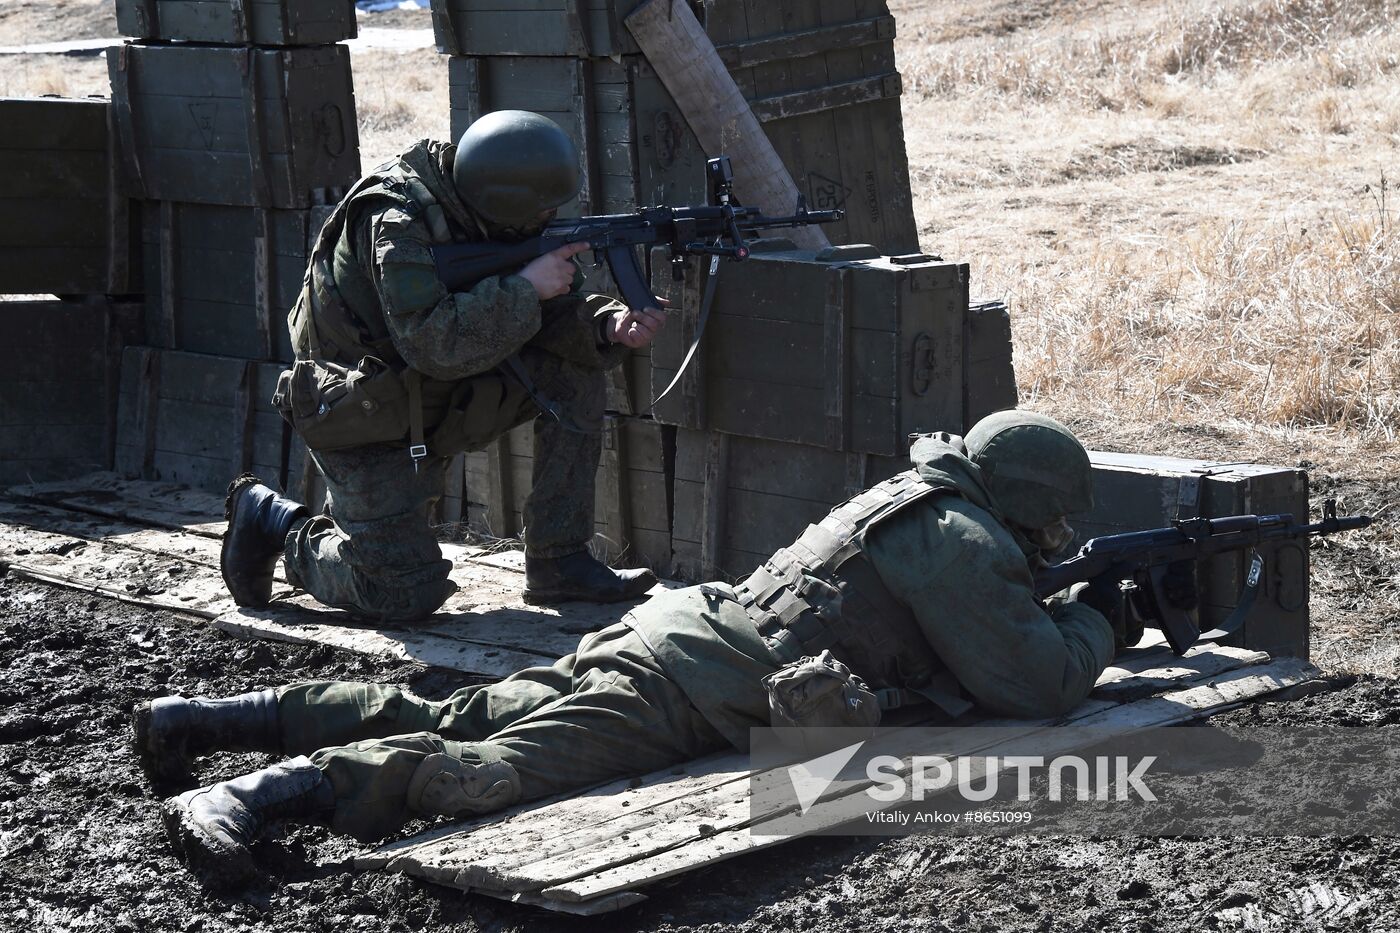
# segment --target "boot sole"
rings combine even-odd
[[[651,581],[640,592],[624,591],[610,597],[601,597],[595,594],[583,595],[576,592],[558,591],[535,591],[525,590],[522,594],[522,601],[530,605],[554,605],[571,602],[584,602],[598,604],[607,604],[639,601],[645,598],[648,591],[655,585],[655,581]]]
[[[198,826],[187,818],[186,812],[175,797],[162,804],[162,819],[167,836],[178,857],[197,875],[205,886],[213,890],[220,891],[246,887],[260,876],[247,849],[232,850],[210,845],[211,840]]]
[[[221,551],[220,566],[221,576],[228,591],[238,606],[249,608],[263,608],[270,604],[270,599],[251,598],[245,593],[240,593],[238,588],[233,584],[225,570],[228,558],[227,552],[231,542],[231,536],[229,532],[236,509],[240,493],[249,486],[262,483],[260,478],[250,473],[244,473],[235,478],[229,485],[225,501],[224,519],[228,525],[221,540]]]
[[[178,759],[167,751],[159,752],[151,744],[151,721],[153,713],[153,701],[144,701],[133,709],[133,747],[141,767],[149,783],[164,790],[185,790],[195,786],[189,760]]]

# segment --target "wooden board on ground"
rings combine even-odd
[[[460,589],[426,624],[415,626],[367,626],[340,611],[321,606],[304,594],[295,596],[279,572],[272,607],[258,611],[240,610],[228,596],[219,573],[219,540],[224,528],[221,497],[176,485],[122,479],[111,474],[94,474],[79,480],[13,487],[0,500],[0,559],[15,571],[39,579],[90,590],[133,603],[180,611],[213,620],[220,629],[242,636],[327,645],[500,678],[526,667],[549,663],[574,651],[582,635],[617,622],[628,606],[575,603],[536,608],[522,603],[523,554],[484,547],[442,544],[444,556],[453,562],[451,577]]]
[[[362,859],[364,867],[386,867],[448,885],[512,899],[527,895],[535,905],[568,910],[610,911],[619,896],[647,884],[735,855],[784,842],[789,837],[752,831],[748,794],[750,784],[744,755],[711,756],[634,782],[621,781],[568,798],[522,806],[474,823],[385,846]],[[977,724],[1011,729],[1018,735],[1018,749],[1031,739],[1053,753],[1071,750],[1086,741],[1083,730],[1054,728],[1066,722],[1098,728],[1094,736],[1183,722],[1308,679],[1316,673],[1304,662],[1293,659],[1271,662],[1261,653],[1205,645],[1182,659],[1157,651],[1143,651],[1105,672],[1095,695],[1062,720],[1037,722],[989,721]],[[834,782],[826,798],[856,800],[864,784]],[[957,754],[995,755],[993,747],[958,749]],[[835,807],[832,826],[850,817]],[[912,746],[899,751],[906,758],[924,750]],[[1165,686],[1175,688],[1160,696],[1142,696]],[[949,741],[956,741],[958,730],[949,731]]]

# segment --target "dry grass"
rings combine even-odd
[[[1400,542],[1393,516],[1400,501],[1400,253],[1391,188],[1400,136],[1400,0],[891,0],[899,24],[898,57],[906,88],[903,112],[923,248],[970,262],[978,292],[1011,298],[1019,380],[1026,403],[1070,421],[1094,445],[1224,460],[1252,459],[1310,466],[1316,493],[1337,494],[1345,507],[1378,513],[1382,524],[1314,551],[1315,656],[1328,667],[1399,674]],[[371,167],[417,138],[447,136],[449,116],[445,59],[428,51],[357,53],[354,64],[363,164]],[[8,59],[0,67],[0,93],[106,93],[101,60]]]
[[[47,55],[8,55],[0,59],[0,97],[26,97],[47,95],[64,97],[111,96],[106,64],[102,57],[62,57]]]
[[[368,168],[379,164],[401,151],[414,141],[424,138],[444,139],[448,137],[450,117],[446,59],[430,48],[405,52],[368,51],[355,53],[352,60],[360,135],[362,165]]]
[[[1400,249],[1390,181],[1400,136],[1400,4],[1389,0],[1144,0],[1130,5],[1084,2],[969,3],[937,10],[900,0],[900,66],[906,81],[905,121],[924,248],[970,260],[979,291],[1011,298],[1018,378],[1025,403],[1064,418],[1098,446],[1213,458],[1302,463],[1313,469],[1315,491],[1339,495],[1344,506],[1381,515],[1378,527],[1314,551],[1315,656],[1327,667],[1399,674],[1400,542],[1394,515],[1400,495]],[[982,28],[943,28],[966,13]]]

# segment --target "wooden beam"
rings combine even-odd
[[[708,156],[729,155],[733,162],[736,186],[741,200],[772,214],[789,214],[797,202],[799,190],[705,32],[688,5],[667,0],[647,0],[625,18],[626,25],[676,103]],[[818,226],[792,228],[788,235],[800,248],[818,250],[831,244]]]

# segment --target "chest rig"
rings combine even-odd
[[[770,649],[786,663],[829,649],[875,690],[882,708],[888,709],[919,702],[933,702],[950,716],[959,716],[973,706],[926,640],[912,611],[891,594],[863,553],[865,535],[871,528],[912,504],[935,494],[957,494],[956,489],[926,484],[911,470],[862,492],[831,511],[821,522],[809,526],[791,546],[780,549],[736,588],[736,596]]]

